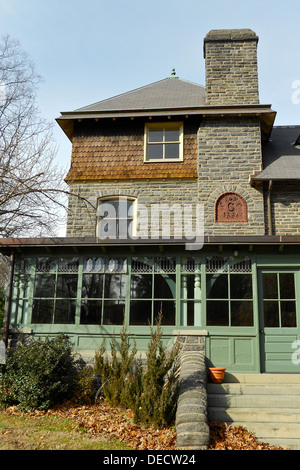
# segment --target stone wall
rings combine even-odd
[[[207,372],[205,354],[205,345],[206,331],[183,332],[178,333],[181,346],[180,357],[179,397],[177,406],[176,419],[177,446],[179,449],[200,450],[206,450],[209,444],[209,428],[207,420],[207,394],[206,390],[207,376]]]
[[[300,230],[299,220],[300,216],[300,184],[296,182],[273,182],[271,193],[271,203],[272,225],[272,231],[273,235],[300,235]],[[267,207],[265,204],[265,210],[267,214]],[[267,226],[268,234],[269,232],[269,227]]]
[[[198,187],[199,201],[205,203],[205,234],[210,235],[261,235],[265,234],[264,217],[263,187],[252,188],[249,184],[249,177],[252,172],[261,168],[260,124],[258,118],[226,117],[228,118],[205,118],[198,132]],[[233,192],[239,194],[247,203],[247,222],[235,222],[228,217],[228,222],[215,222],[215,203],[220,195],[227,192]]]
[[[206,104],[212,105],[259,104],[258,82],[257,61],[257,44],[258,38],[253,31],[241,29],[242,30],[213,30],[208,33],[204,40],[204,53],[206,65]]]
[[[69,190],[76,195],[80,195],[81,199],[76,196],[70,196],[69,201],[69,214],[67,226],[67,236],[95,236],[97,220],[96,213],[98,202],[101,198],[105,198],[125,196],[137,199],[138,204],[144,205],[150,217],[151,212],[151,204],[165,204],[171,208],[174,204],[185,205],[191,204],[195,206],[198,202],[197,187],[197,180],[146,180],[142,181],[115,181],[98,183],[94,182],[78,183],[72,183]],[[173,217],[171,213],[170,221],[171,235],[175,233]],[[149,230],[151,226],[151,221],[149,216],[148,226]],[[184,227],[177,226],[178,231]]]

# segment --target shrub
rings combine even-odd
[[[132,409],[134,413],[134,421],[139,424],[152,425],[161,428],[174,422],[178,393],[178,384],[177,375],[178,365],[179,345],[177,341],[168,352],[162,341],[161,319],[160,315],[155,329],[151,329],[151,336],[146,357],[146,363],[143,367],[141,358],[136,359],[136,346],[129,352],[130,341],[124,326],[120,338],[120,351],[118,355],[115,335],[111,343],[111,360],[105,355],[104,342],[95,356],[95,371],[101,375],[103,395],[108,402],[115,406],[122,406]]]
[[[136,352],[136,346],[135,344],[130,352],[130,338],[126,331],[125,323],[120,334],[120,343],[119,352],[118,349],[116,339],[114,334],[110,344],[111,348],[111,358],[108,358],[105,354],[104,341],[95,356],[95,372],[101,376],[102,382],[102,390],[105,397],[110,404],[114,406],[128,406],[128,382],[132,373]]]
[[[44,341],[40,339],[32,340],[27,343],[21,341],[15,348],[8,348],[6,358],[6,364],[0,367],[0,405],[4,406],[17,405],[21,410],[38,409],[47,409],[51,406],[61,402],[70,397],[75,389],[77,373],[77,362],[73,354],[71,345],[66,335],[58,335],[54,340],[47,339]]]
[[[96,385],[95,376],[93,368],[89,367],[90,366],[86,366],[78,369],[76,373],[74,390],[71,398],[73,402],[84,404],[91,404],[94,399],[96,391]]]
[[[170,424],[174,421],[177,404],[178,392],[179,383],[177,379],[179,350],[179,344],[177,340],[168,352],[162,341],[161,316],[160,316],[155,329],[151,329],[151,336],[146,357],[146,367],[142,374],[141,383],[141,392],[136,401],[135,408],[135,421],[141,423],[148,425],[152,424],[158,428],[162,428]]]

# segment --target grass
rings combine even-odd
[[[0,413],[0,450],[128,450],[128,447],[114,439],[109,439],[105,440],[101,437],[96,437],[91,435],[85,430],[76,426],[70,419],[53,416],[43,416],[36,418],[25,416],[9,415],[4,413]]]

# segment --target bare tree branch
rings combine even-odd
[[[42,234],[54,235],[61,213],[60,208],[66,208],[67,202],[67,187],[64,182],[62,170],[53,164],[56,154],[56,149],[52,136],[52,126],[41,117],[36,102],[36,92],[41,80],[28,56],[21,48],[18,42],[6,35],[0,44],[0,237],[25,236],[33,236]]]

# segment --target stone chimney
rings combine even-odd
[[[231,30],[213,30],[208,33],[204,40],[204,52],[206,71],[206,105],[236,105],[259,104],[257,60],[257,47],[258,37],[251,29],[235,29]]]

